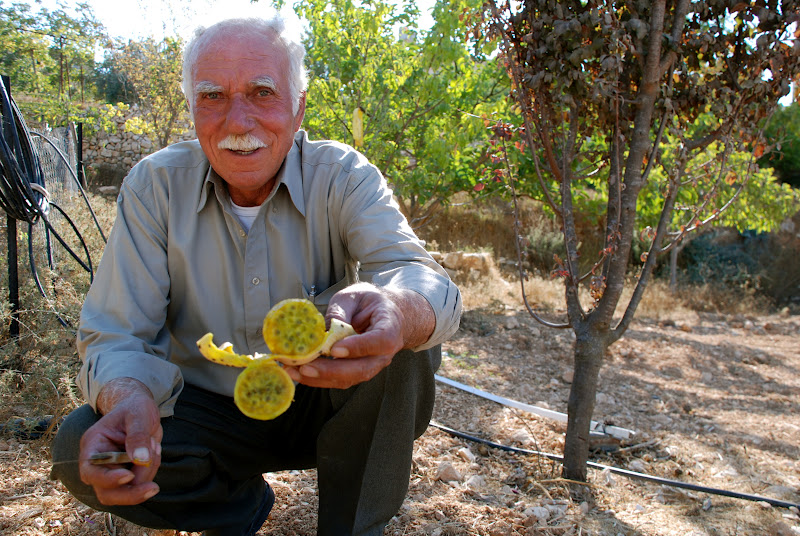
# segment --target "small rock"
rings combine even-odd
[[[512,441],[524,445],[532,443],[533,439],[531,435],[528,431],[523,429],[518,429],[520,430],[515,431],[511,438]]]
[[[505,327],[507,330],[511,330],[519,328],[520,324],[516,317],[510,317],[506,319],[505,323]]]
[[[586,515],[588,514],[590,510],[590,505],[585,501],[579,505],[579,510],[581,514]]]
[[[574,376],[574,371],[570,370],[562,374],[561,379],[566,383],[571,384],[573,380]]]
[[[489,529],[489,536],[507,536],[512,534],[512,526],[505,521],[500,520],[492,524]]]
[[[613,475],[609,469],[604,469],[601,474],[602,476],[603,482],[604,482],[606,486],[610,487],[614,486],[616,482],[613,476]]]
[[[526,509],[523,513],[528,519],[533,518],[534,522],[546,523],[550,516],[550,512],[548,509],[541,506],[534,506]]]
[[[711,500],[712,499],[707,497],[703,500],[702,507],[703,510],[706,511],[710,510],[713,505]]]
[[[437,479],[444,482],[461,481],[463,477],[459,472],[453,465],[452,463],[444,461],[440,463],[438,469],[437,475]]]
[[[796,533],[787,525],[781,521],[777,521],[769,527],[768,532],[769,536],[796,536]]]
[[[769,487],[764,490],[764,494],[773,497],[780,499],[787,500],[793,500],[796,492],[794,488],[788,486],[778,485],[774,485]]]
[[[467,447],[463,447],[457,451],[457,455],[464,461],[469,462],[475,462],[476,458],[475,454]]]
[[[484,477],[480,475],[471,475],[464,484],[471,490],[478,491],[486,487],[486,481]]]
[[[643,461],[637,459],[633,459],[628,465],[630,470],[641,473],[645,473],[647,471],[647,467]]]
[[[567,509],[567,505],[563,504],[546,504],[545,507],[550,513],[551,517],[560,517],[566,514]]]

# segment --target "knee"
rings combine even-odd
[[[80,479],[78,461],[80,453],[80,441],[85,431],[97,421],[98,417],[90,406],[84,405],[70,413],[59,426],[57,433],[51,445],[51,454],[53,462],[51,473],[51,478],[59,480],[71,491],[76,488],[81,488],[85,486]]]

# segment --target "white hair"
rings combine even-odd
[[[269,17],[233,18],[221,21],[208,27],[199,27],[187,44],[184,50],[182,72],[182,90],[189,104],[190,111],[193,115],[195,92],[193,85],[193,70],[204,43],[224,32],[233,31],[238,34],[255,33],[276,37],[287,54],[289,66],[288,78],[293,114],[298,114],[301,95],[306,91],[308,84],[307,72],[304,66],[305,48],[302,42],[302,31],[299,20],[292,12],[279,13],[275,12]]]

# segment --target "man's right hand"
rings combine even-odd
[[[104,416],[86,431],[81,440],[79,466],[82,481],[93,488],[100,503],[107,505],[132,505],[142,503],[159,492],[158,485],[152,481],[160,464],[161,441],[163,433],[160,422],[159,410],[149,389],[139,381],[129,378],[121,378],[105,384],[97,400],[97,410]],[[89,458],[95,454],[109,451],[126,451],[134,463],[129,469],[122,465],[92,465]]]

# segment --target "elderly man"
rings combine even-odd
[[[439,344],[456,330],[461,310],[459,291],[425,251],[398,210],[380,173],[355,151],[341,143],[309,141],[300,128],[305,106],[304,49],[280,15],[270,19],[229,20],[199,31],[187,47],[184,60],[184,88],[196,126],[198,141],[175,144],[141,161],[125,179],[119,196],[117,221],[82,312],[77,345],[84,361],[78,380],[88,402],[65,419],[53,446],[54,474],[80,501],[143,526],[236,536],[256,534],[271,509],[275,497],[262,475],[271,471],[317,467],[319,491],[318,534],[381,534],[407,493],[413,440],[425,430],[433,407],[433,374],[440,361]],[[237,370],[201,358],[194,342],[209,330],[242,353],[268,352],[260,327],[268,308],[282,299],[306,297],[329,317],[352,323],[358,333],[335,344],[330,358],[286,370],[297,384],[294,402],[286,413],[271,421],[251,420],[238,411],[231,398]],[[102,451],[125,451],[134,460],[132,465],[91,465],[89,457]]]

